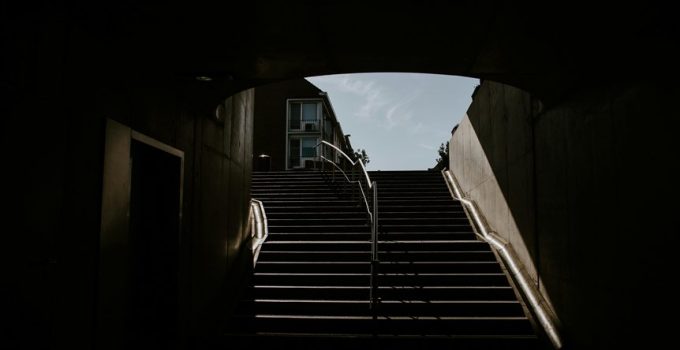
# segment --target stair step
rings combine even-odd
[[[385,217],[380,214],[380,224],[385,226],[398,225],[407,225],[411,226],[416,225],[426,225],[430,226],[435,225],[440,225],[455,224],[469,226],[469,220],[465,217],[443,217],[421,218],[413,217],[404,215],[401,217]]]
[[[487,246],[487,250],[475,251],[384,251],[382,244],[380,244],[378,253],[380,261],[457,261],[492,261],[496,261],[495,256]],[[260,260],[279,261],[369,261],[370,255],[370,251],[308,251],[308,250],[296,251],[262,250],[260,254]]]
[[[371,254],[370,251],[326,251],[322,252],[318,251],[268,251],[262,250],[257,261],[349,261],[366,262],[370,261]]]
[[[414,198],[410,197],[404,198],[395,198],[391,197],[387,198],[379,197],[379,203],[381,207],[385,205],[410,205],[415,207],[424,204],[450,204],[451,202],[455,203],[459,201],[455,200],[448,195],[440,195],[439,198]]]
[[[495,273],[502,273],[500,266],[497,262],[481,261],[435,261],[417,262],[405,261],[381,261],[378,268],[380,273]],[[370,265],[369,261],[317,261],[313,262],[307,261],[258,261],[256,271],[261,272],[312,273],[370,273]]]
[[[513,290],[510,286],[502,287],[472,287],[468,286],[460,287],[427,287],[423,286],[391,287],[380,286],[377,290],[378,297],[384,300],[419,300],[423,301],[434,300],[498,300],[515,301],[515,295]],[[352,299],[368,299],[370,286],[321,286],[287,285],[257,285],[253,287],[253,298],[264,299],[280,298],[297,299],[326,299],[335,298],[343,300]]]
[[[346,201],[358,203],[360,200],[353,200],[348,196],[341,197],[336,195],[327,196],[329,195],[317,195],[319,196],[311,195],[300,196],[294,195],[296,196],[253,196],[253,198],[261,201],[266,204],[270,202],[275,203],[285,203],[290,202],[294,203],[305,202],[314,202],[323,201],[327,202]]]
[[[270,232],[268,241],[286,240],[287,241],[325,240],[331,240],[335,241],[344,240],[363,240],[367,241],[371,239],[370,232],[367,230],[363,232]],[[470,230],[467,232],[385,232],[379,234],[379,242],[400,241],[444,240],[475,240],[477,236]]]
[[[310,180],[298,180],[294,179],[290,180],[285,179],[281,180],[262,181],[262,180],[253,179],[253,181],[251,184],[251,189],[267,189],[290,188],[304,188],[308,187],[312,188],[316,187],[321,188],[327,188],[330,186],[337,187],[342,185],[339,184],[330,183],[327,181],[322,179]]]
[[[365,330],[361,333],[322,333],[304,333],[299,330],[295,332],[258,332],[254,334],[242,333],[228,334],[218,339],[211,338],[207,344],[205,338],[196,348],[227,348],[233,344],[248,344],[249,348],[260,349],[272,348],[276,347],[287,349],[302,349],[306,348],[330,350],[347,349],[414,349],[419,347],[429,349],[457,349],[461,350],[474,349],[500,349],[511,350],[515,349],[528,350],[539,348],[539,343],[534,335],[460,335],[452,336],[448,335],[392,334],[369,334]]]
[[[490,246],[485,242],[469,240],[454,241],[452,240],[424,240],[422,241],[392,241],[380,242],[379,246],[382,251],[391,252],[434,251],[473,251],[488,250]],[[317,241],[266,241],[262,246],[261,251],[370,251],[371,241]]]
[[[378,274],[378,282],[380,286],[387,287],[422,286],[510,286],[506,277],[503,273],[425,273],[419,274],[407,273]],[[340,286],[370,285],[370,274],[348,273],[280,273],[256,272],[254,276],[254,284],[259,285],[294,285],[317,286],[321,285]]]
[[[295,218],[291,219],[287,218],[272,218],[268,217],[268,224],[270,227],[275,226],[364,226],[368,224],[368,220],[365,215],[360,217],[344,218],[339,218],[315,216],[308,218]]]
[[[393,252],[431,251],[477,251],[489,249],[488,243],[474,240],[462,240],[458,241],[450,240],[425,240],[421,241],[388,241],[380,242],[379,246],[382,251]]]
[[[379,212],[381,213],[385,212],[390,213],[419,213],[437,211],[445,211],[459,213],[465,213],[461,204],[455,201],[448,201],[444,203],[423,203],[420,205],[388,204],[379,202]]]
[[[388,233],[393,232],[452,232],[450,233],[459,232],[473,232],[469,223],[465,222],[440,224],[420,224],[398,223],[390,223],[389,220],[386,224],[382,219],[379,226],[379,232],[384,232]]]
[[[386,211],[380,210],[379,213],[381,219],[400,218],[408,217],[409,218],[437,218],[444,217],[463,218],[467,218],[466,214],[463,210],[458,211],[449,209],[450,210],[434,211],[421,212],[415,211]]]
[[[289,198],[294,199],[299,197],[304,198],[318,197],[335,198],[340,198],[340,194],[338,192],[330,190],[309,191],[309,190],[302,191],[301,189],[296,191],[285,192],[275,191],[251,191],[252,197],[257,199],[264,198],[275,198],[287,199]]]
[[[483,251],[420,251],[398,252],[388,252],[381,250],[378,252],[379,260],[385,262],[396,261],[496,261],[495,256],[491,250]],[[258,261],[348,261],[365,262],[370,261],[370,251],[272,251],[262,250],[260,254]]]
[[[371,316],[360,315],[342,316],[256,314],[253,321],[259,332],[298,332],[302,330],[310,333],[321,332],[328,333],[343,332],[361,334],[366,334],[376,330],[379,334],[420,335],[450,335],[454,336],[469,335],[531,335],[533,330],[529,321],[524,317],[439,317],[427,316],[415,317],[405,316],[397,317],[391,316],[387,317],[381,316],[374,322]]]
[[[387,287],[392,286],[485,286],[509,286],[506,276],[502,273],[379,273],[377,278],[378,280],[378,285]]]
[[[310,199],[280,200],[267,199],[269,200],[263,200],[266,209],[271,206],[273,207],[280,206],[286,207],[288,208],[296,206],[307,207],[312,207],[325,206],[329,207],[334,206],[352,206],[359,207],[360,202],[357,200],[338,199],[328,200]]]
[[[254,283],[257,285],[285,285],[290,284],[308,286],[316,286],[320,285],[335,286],[345,286],[368,285],[370,280],[370,274],[344,273],[272,273],[256,272],[254,275]]]
[[[268,226],[269,232],[315,232],[319,233],[330,232],[371,232],[368,223],[362,224],[343,225],[333,221],[331,224],[326,225],[310,223],[309,225],[303,225],[297,224],[297,225],[282,223],[278,223],[274,225],[270,224]]]
[[[367,214],[365,210],[361,211],[357,210],[341,212],[323,211],[314,212],[309,210],[295,212],[289,211],[276,211],[270,212],[265,209],[268,219],[290,219],[288,220],[297,219],[322,218],[342,219],[355,219],[359,218],[366,220]]]
[[[378,193],[397,191],[417,192],[424,191],[428,192],[431,191],[440,191],[448,194],[448,188],[444,182],[417,183],[406,182],[402,184],[396,183],[392,183],[378,182]]]
[[[256,269],[257,272],[265,272],[310,273],[370,273],[370,261],[358,262],[339,261],[341,262],[331,261],[314,262],[304,261],[300,262],[296,261],[258,261]]]
[[[436,189],[425,191],[414,191],[411,189],[407,188],[405,189],[401,189],[389,190],[379,189],[378,194],[380,200],[386,199],[390,199],[395,197],[408,198],[416,198],[425,197],[430,198],[432,197],[451,198],[450,194],[445,191],[440,189]]]
[[[523,311],[521,305],[516,301],[467,301],[445,300],[428,301],[390,300],[382,300],[375,306],[378,316],[386,316],[425,317],[429,316],[450,317],[523,317]],[[248,300],[241,303],[241,313],[250,312],[257,314],[328,316],[368,316],[372,315],[368,298],[350,300],[334,299],[330,300],[326,299],[262,299]]]
[[[326,299],[337,298],[343,300],[349,300],[354,299],[367,300],[369,297],[369,286],[321,286],[287,285],[257,285],[253,287],[253,294],[254,298],[262,299],[273,298],[304,299]]]
[[[331,192],[336,193],[336,186],[328,186],[330,184],[322,183],[320,184],[297,184],[295,185],[291,184],[287,185],[283,184],[268,185],[262,184],[258,184],[251,187],[251,192],[256,193],[265,193],[269,192],[274,193],[294,193],[302,191],[307,192]]]
[[[486,286],[482,287],[476,286],[432,286],[428,287],[424,286],[411,286],[399,287],[379,286],[377,296],[384,300],[423,300],[425,301],[434,300],[497,300],[516,301],[516,297],[511,286],[503,286],[499,287],[493,286]]]
[[[391,196],[387,196],[379,195],[379,203],[382,207],[383,204],[406,203],[413,204],[413,202],[423,202],[428,201],[449,202],[455,200],[448,194],[437,193],[429,194],[417,194],[409,195],[400,193],[396,193],[395,195]]]
[[[435,273],[439,272],[444,273],[503,273],[500,265],[495,261],[381,261],[378,268],[380,273]]]
[[[474,240],[477,238],[471,229],[467,232],[392,232],[383,232],[379,234],[379,241],[397,241],[420,240]]]
[[[371,242],[367,240],[365,241],[266,241],[261,248],[261,252],[274,251],[315,251],[319,252],[330,251],[370,251]]]
[[[394,227],[417,228],[422,227],[425,232],[433,228],[470,227],[469,222],[466,218],[413,218],[406,217],[402,218],[380,218],[380,224],[384,231]],[[294,218],[268,217],[268,222],[269,226],[342,226],[344,225],[351,226],[368,224],[368,215],[364,214],[357,217],[336,218],[332,216],[326,217],[318,215],[314,215],[306,218]]]
[[[366,214],[365,207],[359,206],[357,202],[351,202],[350,204],[340,205],[333,205],[331,204],[323,206],[293,205],[286,205],[285,203],[282,205],[274,205],[271,203],[264,203],[265,211],[268,217],[272,213],[290,212],[313,213],[329,212],[330,211],[340,213],[360,213],[364,215]]]
[[[398,252],[387,252],[380,250],[378,253],[379,260],[383,262],[396,261],[491,261],[496,262],[496,258],[491,250],[483,251],[420,251]],[[377,248],[382,249],[381,244]]]
[[[325,240],[340,241],[345,240],[354,241],[361,240],[366,241],[371,239],[371,235],[370,232],[325,232],[321,233],[317,232],[279,232],[275,233],[270,233],[268,240],[271,241],[281,240],[290,241]]]

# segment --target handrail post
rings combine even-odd
[[[378,288],[377,275],[379,266],[378,247],[378,199],[377,184],[374,180],[371,185],[373,190],[372,197],[372,207],[373,211],[371,223],[371,265],[370,288],[370,304],[373,320],[377,319],[377,312]]]
[[[352,185],[352,198],[353,202],[357,198],[356,193],[358,185],[359,184],[355,184],[355,185]],[[352,183],[354,184],[355,182],[355,174],[356,170],[354,166],[352,166],[351,171],[351,175]]]
[[[319,150],[317,147],[317,152],[319,152],[319,154],[317,156],[318,162],[321,163],[321,171],[323,175],[325,172],[325,163],[322,159],[321,156],[324,156],[325,153],[324,150],[325,145],[323,143],[322,146]]]

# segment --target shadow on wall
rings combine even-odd
[[[678,147],[674,142],[676,129],[667,125],[676,121],[662,118],[675,110],[674,102],[680,95],[676,87],[644,83],[583,89],[550,108],[545,108],[529,94],[511,86],[485,81],[476,92],[466,117],[452,137],[450,155],[451,167],[465,193],[476,201],[493,230],[511,242],[544,294],[551,302],[564,327],[565,340],[575,348],[609,348],[627,345],[660,345],[673,340],[671,326],[663,320],[666,312],[679,310],[669,283],[677,273],[673,257],[678,240],[677,203],[668,204],[668,198],[677,198],[678,188],[674,170]]]

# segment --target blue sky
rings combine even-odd
[[[441,75],[408,73],[363,73],[310,77],[306,79],[322,90],[327,92],[345,134],[351,134],[350,139],[354,148],[365,148],[370,158],[368,170],[427,169],[433,167],[438,156],[437,151],[440,144],[449,140],[451,130],[463,117],[471,101],[471,95],[479,80],[471,78]]]

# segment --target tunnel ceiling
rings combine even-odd
[[[199,1],[181,5],[141,4],[136,1],[117,1],[105,6],[89,4],[50,5],[13,10],[6,25],[27,38],[45,28],[39,25],[41,18],[50,26],[62,27],[65,46],[65,60],[73,74],[87,80],[93,77],[124,82],[161,79],[186,84],[196,84],[193,78],[199,74],[214,77],[208,89],[222,95],[276,80],[337,73],[383,71],[441,73],[490,79],[520,87],[547,99],[557,98],[577,86],[623,80],[677,76],[678,48],[677,25],[669,8],[655,8],[649,3],[601,8],[572,6],[562,8],[552,3],[539,7],[525,4],[484,1],[457,2],[449,1],[249,1],[235,6],[232,1],[202,6]]]

